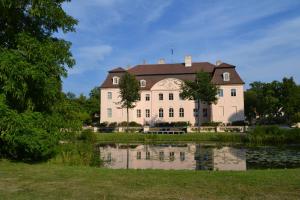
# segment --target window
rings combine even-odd
[[[150,94],[146,94],[145,100],[148,101],[150,101]]]
[[[180,152],[180,161],[184,161],[185,159],[185,152]]]
[[[223,89],[219,89],[218,91],[218,95],[219,97],[223,97]]]
[[[170,161],[174,161],[175,159],[175,153],[173,152],[169,152],[169,157]]]
[[[112,92],[108,92],[107,95],[107,97],[109,100],[112,99]]]
[[[159,117],[162,118],[164,117],[164,112],[162,108],[160,108],[159,111]]]
[[[107,154],[107,159],[106,160],[107,162],[111,162],[112,160],[112,156],[110,152]]]
[[[231,96],[236,96],[236,89],[231,89]]]
[[[194,110],[193,108],[194,116],[194,117],[198,117],[198,109],[196,107]]]
[[[149,118],[150,116],[150,109],[146,109],[146,113],[145,111],[146,115],[146,118]]]
[[[162,160],[160,161],[164,160],[164,152],[162,151],[160,152],[159,153],[159,160]]]
[[[113,79],[113,85],[115,85],[119,84],[119,80],[120,78],[116,76],[114,76]]]
[[[140,118],[141,116],[141,110],[139,109],[137,109],[137,118]]]
[[[107,114],[108,118],[111,118],[112,116],[112,109],[110,108],[107,109]]]
[[[224,72],[223,75],[223,80],[226,81],[230,81],[230,74],[228,72]]]
[[[159,100],[163,100],[163,94],[161,93],[159,93]]]
[[[180,108],[179,111],[179,117],[184,117],[184,108]]]
[[[208,116],[208,112],[207,108],[204,108],[203,111],[203,117],[207,117]]]
[[[174,98],[173,93],[169,93],[169,100],[173,100]]]
[[[141,93],[140,95],[139,93],[138,98],[137,100],[140,101],[141,99]]]
[[[179,98],[180,100],[184,100],[184,99],[180,93],[179,94]]]
[[[146,80],[140,80],[140,86],[142,87],[146,87]]]
[[[169,108],[169,117],[174,117],[174,109],[173,108]]]
[[[146,160],[150,160],[150,152],[147,151],[146,154]]]
[[[140,160],[141,158],[141,152],[137,152],[137,160]]]

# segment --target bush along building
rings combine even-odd
[[[215,65],[207,62],[192,62],[191,56],[185,56],[185,63],[169,64],[165,63],[163,59],[159,60],[158,64],[145,64],[139,65],[126,69],[120,67],[109,71],[107,77],[100,88],[101,92],[101,122],[106,122],[111,123],[115,122],[119,123],[125,121],[127,116],[126,109],[121,109],[118,103],[121,100],[118,86],[120,79],[125,72],[127,72],[135,75],[140,84],[140,99],[136,104],[135,108],[131,109],[129,113],[129,119],[143,125],[147,124],[152,125],[164,122],[188,122],[192,125],[196,125],[198,116],[198,110],[196,102],[192,100],[184,100],[180,97],[181,87],[185,80],[195,80],[196,73],[200,71],[208,72],[211,76],[211,81],[219,88],[218,93],[218,100],[215,104],[209,105],[201,102],[200,109],[200,124],[212,121],[226,123],[230,123],[244,120],[244,95],[243,91],[244,83],[237,72],[234,65],[229,64],[218,61]]]

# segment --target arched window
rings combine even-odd
[[[118,85],[119,83],[119,79],[121,79],[117,76],[114,76],[113,79],[113,85]]]
[[[162,118],[164,117],[164,112],[162,108],[160,108],[159,111],[159,117]]]
[[[169,116],[170,118],[174,117],[174,109],[173,108],[169,108]]]
[[[184,108],[180,108],[179,111],[179,117],[184,117]]]
[[[230,73],[226,72],[224,72],[223,75],[223,80],[226,81],[230,81]]]
[[[140,80],[140,87],[146,87],[146,80]]]

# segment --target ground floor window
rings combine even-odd
[[[159,153],[159,160],[164,160],[164,152],[162,151],[160,152]]]
[[[150,152],[146,152],[146,160],[150,160]]]
[[[169,108],[169,117],[174,117],[174,109],[173,108]]]
[[[198,109],[196,107],[194,110],[193,108],[194,117],[198,117]]]
[[[159,117],[162,118],[164,117],[164,112],[162,108],[160,108],[159,111]]]
[[[112,109],[110,108],[107,109],[107,114],[108,118],[112,118]]]
[[[203,117],[207,117],[208,116],[208,112],[207,108],[204,108],[203,111]]]
[[[184,108],[180,108],[179,111],[179,117],[184,117]]]
[[[141,158],[141,152],[137,152],[137,160],[140,160]]]
[[[185,159],[185,152],[180,152],[180,161],[184,161]]]
[[[141,116],[141,110],[139,109],[137,109],[137,118],[140,118]]]
[[[145,114],[146,112],[146,118],[149,118],[150,116],[150,109],[146,109],[145,112],[146,110]]]
[[[174,161],[175,159],[175,153],[174,152],[170,152],[169,155],[169,159],[170,161]]]

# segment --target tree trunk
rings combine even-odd
[[[197,120],[198,132],[200,132],[200,101],[198,98],[197,103]]]
[[[128,134],[129,124],[129,110],[127,106],[126,110],[127,108],[127,120],[126,127],[126,131]]]

